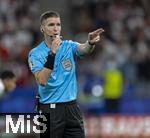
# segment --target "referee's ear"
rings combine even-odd
[[[44,31],[41,25],[40,30],[43,34],[44,32]]]

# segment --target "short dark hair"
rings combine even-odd
[[[15,75],[12,71],[8,70],[4,70],[6,71],[2,71],[0,75],[0,77],[2,80],[7,79],[11,79],[15,78]]]
[[[40,24],[42,24],[44,20],[45,20],[50,17],[54,17],[59,18],[60,17],[59,13],[58,13],[54,11],[48,11],[44,12],[42,15],[41,13],[40,20]]]

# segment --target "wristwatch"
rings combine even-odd
[[[88,39],[88,44],[92,46],[96,44],[95,43],[91,43]]]

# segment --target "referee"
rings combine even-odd
[[[62,40],[61,33],[61,23],[60,16],[57,12],[51,11],[47,11],[41,15],[40,20],[40,29],[44,36],[44,40],[36,47],[32,49],[29,53],[28,59],[30,68],[36,79],[38,85],[39,105],[37,110],[43,113],[50,113],[50,138],[85,138],[84,128],[82,116],[79,108],[76,101],[77,95],[77,91],[76,68],[76,57],[91,53],[95,46],[95,43],[100,40],[100,34],[105,30],[101,29],[98,29],[95,31],[88,34],[88,39],[85,43],[81,44],[70,40]]]

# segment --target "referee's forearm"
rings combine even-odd
[[[87,41],[85,43],[81,44],[79,44],[78,48],[78,52],[83,55],[85,54],[89,54],[90,53],[94,50],[95,46],[95,45],[88,44],[90,43]]]
[[[39,84],[43,86],[45,86],[46,85],[51,73],[54,68],[55,56],[56,54],[51,51],[51,52],[48,53],[47,60],[44,65],[44,68],[40,71],[35,74],[36,79]]]
[[[35,76],[37,83],[43,86],[45,86],[46,85],[49,78],[51,74],[52,70],[49,69],[44,67],[42,70],[35,73]]]

